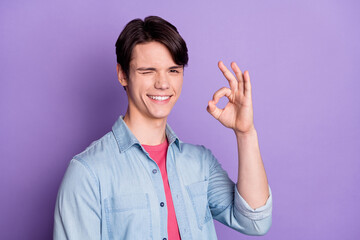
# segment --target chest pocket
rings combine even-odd
[[[105,199],[104,203],[105,205],[106,224],[107,226],[109,239],[151,239],[152,226],[151,225],[151,214],[148,195],[143,193],[138,194],[122,195]]]
[[[192,203],[195,213],[196,216],[199,229],[202,229],[203,225],[213,218],[212,217],[208,204],[207,195],[208,181],[200,181],[202,182],[197,182],[189,185],[186,187]]]

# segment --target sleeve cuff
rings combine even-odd
[[[237,189],[236,183],[235,185],[235,211],[235,216],[240,213],[242,215],[252,220],[261,220],[270,216],[271,216],[272,212],[272,193],[269,185],[269,197],[266,202],[265,205],[256,209],[251,208],[247,202],[242,198]]]

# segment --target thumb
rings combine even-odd
[[[215,104],[213,100],[211,100],[208,102],[207,111],[216,119],[218,119],[220,116],[222,112],[222,109],[219,109]]]

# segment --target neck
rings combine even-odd
[[[141,115],[136,114],[135,117],[128,109],[124,117],[124,120],[127,126],[142,145],[156,145],[160,144],[165,141],[166,137],[165,131],[166,127],[167,120],[166,118],[162,119],[155,119],[147,118]]]

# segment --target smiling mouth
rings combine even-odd
[[[154,100],[159,101],[164,101],[168,100],[171,96],[172,95],[164,96],[149,95],[148,96],[148,97]]]

